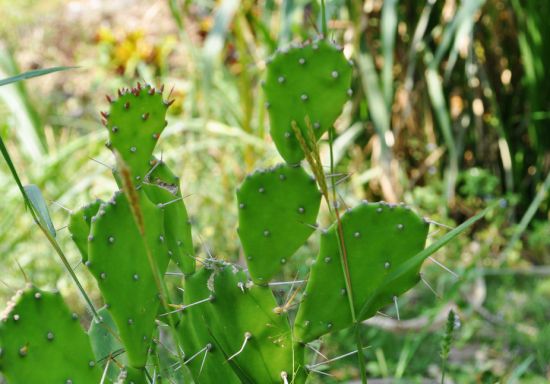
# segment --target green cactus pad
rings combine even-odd
[[[195,265],[194,250],[192,240],[191,226],[186,208],[184,203],[179,184],[179,178],[161,161],[155,160],[156,162],[142,186],[148,197],[154,204],[167,204],[164,208],[165,216],[164,223],[168,249],[172,259],[185,275],[193,274],[195,270]]]
[[[283,312],[275,312],[278,308],[274,297],[269,287],[255,285],[249,282],[246,274],[235,266],[226,266],[213,272],[212,278],[209,284],[215,299],[207,305],[213,307],[214,317],[210,329],[218,344],[228,358],[235,356],[231,360],[241,373],[250,379],[252,383],[280,383],[283,372],[288,376],[288,382],[301,383],[305,379],[303,365],[303,354],[292,352],[294,347],[287,315]],[[250,338],[243,347],[247,334]]]
[[[390,285],[385,285],[386,278],[392,271],[424,248],[429,226],[422,218],[406,207],[390,205],[383,203],[363,203],[343,215],[341,219],[353,294],[353,301],[356,314],[362,309],[365,303],[370,303],[368,309],[359,321],[364,320],[374,315],[379,309],[393,301],[393,297],[402,294],[411,288],[418,282],[421,263]],[[352,322],[343,271],[340,259],[336,223],[321,237],[320,251],[316,261],[312,268],[304,296],[295,320],[295,336],[302,342],[309,342],[326,333],[348,327]]]
[[[70,312],[59,293],[45,292],[31,286],[16,295],[9,304],[0,321],[0,369],[11,384],[71,383],[80,384],[96,384],[100,381],[101,371],[96,363],[89,339],[81,326],[77,315]]]
[[[89,260],[87,264],[96,280],[118,329],[132,367],[140,368],[145,365],[152,332],[155,325],[155,319],[160,303],[159,294],[147,255],[148,249],[155,261],[161,274],[165,273],[169,259],[164,232],[164,219],[162,209],[150,202],[143,193],[139,193],[139,203],[145,227],[146,239],[142,239],[127,199],[123,193],[117,192],[110,202],[102,204],[97,214],[92,220],[89,242]]]
[[[268,65],[265,86],[271,129],[271,135],[281,156],[289,163],[298,163],[304,158],[304,154],[296,138],[291,125],[293,120],[301,130],[304,137],[308,137],[305,129],[307,116],[318,140],[332,125],[342,111],[343,105],[349,97],[352,69],[341,50],[325,40],[319,40],[309,44],[277,52]]]
[[[237,384],[242,383],[238,376],[234,373],[231,365],[227,361],[221,350],[216,346],[215,341],[210,332],[206,320],[211,319],[208,313],[212,310],[203,303],[189,307],[183,311],[178,330],[181,335],[180,339],[185,353],[186,364],[196,383],[207,384],[216,384],[220,383]],[[209,297],[211,293],[207,286],[212,271],[204,268],[185,280],[184,303],[194,303]]]
[[[163,100],[162,92],[156,90],[148,85],[142,88],[138,83],[138,87],[130,90],[121,90],[117,99],[110,99],[110,109],[108,113],[102,113],[104,123],[108,130],[109,134],[108,146],[119,152],[123,159],[130,169],[136,180],[140,180],[146,173],[150,169],[153,151],[160,136],[166,125],[166,111],[171,103]]]
[[[91,218],[96,215],[99,208],[103,201],[97,199],[97,200],[81,208],[77,211],[71,212],[68,228],[71,234],[71,237],[81,254],[83,264],[88,260],[88,237],[90,232]]]
[[[88,333],[96,360],[101,366],[103,371],[106,364],[110,364],[106,376],[115,382],[120,370],[118,364],[127,365],[127,358],[115,323],[105,306],[98,311],[100,321],[92,320]]]
[[[282,266],[306,241],[314,230],[321,199],[321,195],[317,188],[314,180],[300,167],[296,167],[284,164],[270,169],[258,171],[246,178],[237,193],[239,208],[239,234],[247,259],[247,263],[251,277],[258,284],[265,284],[280,270]]]

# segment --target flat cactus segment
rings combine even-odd
[[[93,216],[95,216],[99,208],[103,201],[97,199],[97,200],[81,208],[77,211],[71,212],[68,228],[71,234],[71,237],[81,254],[83,264],[88,260],[88,237],[90,232],[91,220]]]
[[[118,364],[127,365],[127,359],[124,348],[121,342],[117,327],[106,307],[102,307],[98,312],[100,322],[93,319],[88,332],[94,354],[97,362],[104,370],[105,365],[109,364],[107,375],[114,382],[119,374]],[[118,363],[117,365],[114,361]]]
[[[169,253],[172,259],[185,275],[189,275],[194,273],[195,269],[194,246],[193,248],[191,226],[188,214],[183,199],[179,184],[179,178],[169,169],[165,163],[155,160],[153,167],[148,173],[144,184],[142,186],[148,197],[154,203],[164,207],[164,222],[166,239]]]
[[[265,284],[280,270],[282,266],[306,241],[314,230],[321,199],[321,194],[318,190],[314,180],[300,167],[296,167],[284,164],[270,169],[255,172],[246,178],[237,193],[237,198],[239,206],[239,235],[247,258],[247,262],[252,279],[258,284]]]
[[[202,304],[189,307],[183,311],[178,330],[181,335],[182,346],[185,353],[186,365],[192,375],[195,382],[203,384],[216,384],[220,383],[239,384],[242,382],[227,361],[223,353],[216,345],[215,340],[210,333],[207,321],[213,319],[209,314],[212,309]],[[204,268],[192,276],[185,278],[184,303],[189,304],[203,300],[212,294],[207,286],[212,271]]]
[[[342,225],[352,287],[354,308],[357,314],[368,301],[370,306],[359,322],[372,316],[382,307],[392,302],[393,298],[412,288],[419,280],[420,263],[390,285],[386,283],[386,278],[392,271],[424,248],[429,225],[420,217],[406,207],[390,205],[382,203],[363,203],[342,216]],[[320,252],[312,268],[302,303],[297,314],[295,322],[296,338],[302,342],[309,342],[326,333],[348,327],[352,322],[343,271],[340,259],[336,223],[321,238]]]
[[[157,313],[160,304],[159,295],[154,276],[150,266],[148,252],[157,263],[160,273],[164,275],[169,261],[164,232],[164,219],[162,209],[150,202],[143,193],[139,192],[139,203],[145,225],[145,240],[141,236],[133,217],[129,202],[123,193],[117,192],[111,201],[102,205],[93,220],[89,240],[89,260],[87,264],[96,281],[119,331],[121,339],[125,347],[130,365],[135,368],[142,368],[145,364]]]
[[[287,315],[283,313],[276,313],[277,304],[269,287],[251,284],[243,271],[234,266],[226,266],[214,272],[210,281],[210,286],[213,290],[214,299],[208,304],[214,310],[214,321],[210,327],[211,332],[229,360],[254,383],[282,383],[281,374],[286,373],[289,382],[300,383],[305,382],[305,372],[303,366],[303,354],[292,352],[294,347]]]
[[[294,47],[284,51],[279,50],[268,65],[265,87],[271,130],[271,135],[281,156],[289,163],[298,163],[304,158],[304,154],[296,138],[292,128],[293,120],[301,130],[304,137],[308,137],[305,129],[307,116],[317,139],[333,125],[337,117],[341,114],[344,103],[349,98],[352,69],[341,50],[325,40],[319,40],[300,47]]]
[[[150,167],[150,163],[153,151],[160,136],[166,125],[166,111],[171,103],[163,100],[162,92],[158,92],[148,85],[143,88],[139,85],[131,90],[121,90],[117,99],[110,99],[110,109],[108,113],[101,113],[109,133],[109,141],[108,146],[118,151],[136,179],[142,178]]]
[[[10,384],[70,383],[97,384],[100,380],[102,373],[96,363],[89,339],[81,326],[77,315],[70,312],[59,293],[45,292],[29,285],[25,290],[18,293],[9,304],[0,321],[0,369]]]

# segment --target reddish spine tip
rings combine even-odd
[[[109,103],[112,103],[112,99],[109,95],[105,95],[106,99]]]
[[[167,101],[164,103],[166,106],[166,107],[170,107],[175,101],[175,99],[171,99],[173,100]]]
[[[124,105],[124,109],[129,109],[130,105],[130,103],[129,102],[125,102]]]
[[[100,113],[102,117],[104,117],[106,120],[109,116],[109,113],[107,112],[101,111]]]
[[[142,116],[142,120],[144,120],[144,121],[148,119],[149,117],[149,113],[144,113]]]
[[[160,91],[161,93],[164,92],[164,87],[165,87],[163,83],[160,87]]]
[[[151,87],[148,92],[149,95],[154,95],[155,93],[155,88]]]
[[[118,93],[119,97],[122,96],[122,89],[118,89]]]

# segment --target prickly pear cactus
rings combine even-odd
[[[290,166],[282,164],[270,169],[257,171],[247,177],[237,192],[237,197],[239,209],[239,234],[245,253],[251,277],[257,284],[266,284],[281,268],[295,252],[298,248],[304,244],[314,230],[321,200],[321,195],[316,186],[315,179],[311,178],[301,167]]]
[[[88,333],[96,360],[103,369],[108,363],[107,372],[107,377],[115,382],[120,370],[119,365],[127,366],[127,357],[119,335],[117,327],[106,306],[98,310],[99,319],[92,319]]]
[[[373,316],[379,309],[391,302],[396,297],[412,288],[419,280],[420,264],[390,285],[386,284],[386,277],[396,268],[419,252],[424,248],[429,226],[422,218],[405,206],[400,206],[366,202],[343,214],[341,221],[353,295],[353,304],[357,314],[361,311],[365,303],[369,303],[368,309],[359,321]],[[343,269],[340,256],[337,224],[333,224],[322,236],[319,254],[312,268],[304,296],[296,317],[295,326],[295,336],[302,342],[309,342],[328,332],[349,327],[352,323]]]
[[[166,125],[166,110],[172,102],[163,100],[162,89],[158,90],[148,85],[142,88],[139,82],[137,87],[130,90],[120,90],[117,99],[108,98],[110,106],[109,112],[103,112],[104,124],[107,128],[109,133],[109,141],[107,146],[119,152],[122,158],[130,169],[137,181],[143,178],[151,166],[152,156],[153,151],[162,132]]]
[[[189,369],[195,382],[203,384],[215,384],[219,383],[236,384],[242,383],[238,376],[241,372],[234,372],[231,361],[227,361],[223,351],[216,345],[216,341],[209,327],[210,311],[208,307],[203,306],[204,300],[209,301],[212,294],[208,287],[208,281],[213,271],[203,267],[192,276],[186,278],[184,288],[184,305],[189,306],[181,312],[181,319],[178,330],[181,335],[182,347],[185,354],[185,364]]]
[[[155,319],[160,304],[159,293],[151,267],[149,257],[156,263],[162,276],[166,270],[169,259],[164,230],[163,209],[150,202],[143,193],[139,193],[139,205],[145,225],[146,238],[142,239],[131,210],[130,204],[123,193],[117,192],[110,202],[102,204],[96,216],[93,217],[89,239],[89,259],[87,265],[98,283],[99,288],[118,329],[132,367],[139,368],[145,366],[152,333],[155,326]]]
[[[90,232],[91,220],[93,216],[95,216],[100,206],[104,202],[99,199],[81,208],[77,211],[71,212],[70,221],[67,229],[70,231],[72,240],[74,241],[81,254],[83,264],[88,260],[88,237]]]
[[[298,163],[304,158],[304,154],[292,128],[293,121],[302,132],[302,137],[308,137],[305,126],[311,123],[316,139],[320,138],[332,125],[341,112],[344,104],[351,94],[350,88],[352,68],[340,49],[326,40],[322,39],[308,44],[278,51],[268,64],[264,89],[267,97],[267,106],[270,119],[271,135],[281,156],[289,163]]]
[[[88,338],[81,326],[77,315],[70,312],[59,293],[41,291],[33,286],[29,286],[14,297],[5,312],[1,315],[0,324],[0,369],[11,384],[68,383],[97,384],[100,380],[101,372],[96,365],[96,361]]]
[[[164,223],[168,252],[172,259],[184,274],[189,275],[193,274],[195,270],[195,262],[190,220],[185,206],[183,201],[183,197],[179,186],[179,178],[175,176],[165,163],[155,159],[155,162],[151,169],[146,176],[142,187],[151,201],[164,209]]]
[[[193,307],[195,321],[204,322],[208,330],[208,336],[198,344],[203,348],[210,343],[212,348],[218,349],[243,383],[281,383],[283,376],[288,378],[288,382],[303,383],[306,377],[303,362],[303,349],[299,348],[293,352],[294,346],[287,314],[280,311],[269,287],[254,285],[243,271],[232,265],[221,264],[200,270],[198,278],[193,277],[186,282],[186,296],[194,303],[205,301]]]

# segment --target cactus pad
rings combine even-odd
[[[284,164],[270,169],[258,171],[246,178],[237,193],[239,208],[239,235],[247,258],[247,262],[252,279],[259,284],[265,284],[280,270],[282,265],[293,255],[300,246],[304,244],[313,231],[320,205],[321,195],[317,188],[314,180],[300,167],[295,167]]]
[[[342,216],[342,224],[352,287],[354,308],[357,314],[368,302],[368,309],[359,321],[373,316],[377,310],[393,301],[393,297],[402,294],[414,286],[419,280],[420,263],[390,285],[385,284],[386,277],[398,266],[414,256],[424,248],[429,225],[420,217],[406,207],[375,203],[363,203]],[[349,327],[352,323],[339,249],[336,223],[322,236],[320,251],[316,261],[312,268],[302,303],[297,314],[295,323],[296,337],[303,342],[309,342],[328,332]]]
[[[145,364],[155,319],[160,302],[154,275],[149,262],[148,250],[156,263],[162,276],[166,270],[169,258],[165,240],[162,209],[151,203],[143,194],[139,192],[139,204],[145,226],[145,239],[141,238],[128,201],[123,193],[117,192],[110,202],[102,204],[97,215],[93,217],[89,241],[89,260],[87,264],[96,280],[118,329],[132,367],[141,369]]]
[[[185,356],[186,365],[189,369],[195,381],[202,384],[216,384],[220,383],[237,384],[241,382],[226,359],[222,351],[217,347],[206,322],[210,317],[207,313],[212,310],[202,304],[198,304],[185,309],[182,313],[181,321],[178,327]],[[195,303],[210,297],[211,293],[207,286],[212,271],[204,268],[191,276],[187,277],[185,281],[184,300],[185,304]]]
[[[142,88],[138,83],[138,87],[130,90],[121,90],[117,99],[108,98],[110,102],[110,109],[108,113],[102,113],[104,123],[108,130],[109,134],[108,146],[118,151],[136,179],[140,180],[149,169],[153,151],[160,136],[166,125],[166,111],[170,103],[163,100],[162,92],[156,90],[148,85]]]
[[[101,370],[97,366],[88,337],[82,328],[76,314],[71,314],[59,293],[45,292],[31,286],[17,294],[9,305],[0,322],[0,369],[11,384],[65,383],[94,384],[100,382]]]
[[[68,227],[71,234],[71,237],[81,254],[83,264],[88,260],[88,237],[90,232],[91,218],[96,215],[99,208],[103,201],[97,199],[97,200],[81,208],[75,212],[71,212],[70,221]]]
[[[303,349],[299,348],[295,352],[287,315],[276,311],[277,304],[269,287],[259,286],[249,282],[246,274],[235,266],[225,266],[215,266],[213,270],[202,269],[198,274],[203,274],[202,281],[206,281],[206,291],[203,287],[199,297],[189,297],[193,300],[211,296],[210,302],[198,305],[202,313],[202,318],[214,343],[214,348],[219,348],[226,360],[225,364],[230,365],[243,383],[281,383],[281,374],[286,373],[289,382],[304,383],[305,373],[303,366]],[[186,287],[190,286],[187,280]]]
[[[297,163],[304,158],[304,154],[296,138],[292,128],[293,121],[301,128],[303,137],[308,137],[304,130],[307,116],[318,140],[332,125],[341,112],[345,101],[349,98],[352,69],[342,52],[328,41],[322,39],[309,44],[277,52],[268,65],[265,86],[268,110],[270,118],[271,135],[281,156],[289,163]]]
[[[124,347],[121,342],[116,325],[106,307],[102,307],[98,312],[100,321],[93,319],[90,326],[88,333],[96,360],[104,369],[105,365],[109,364],[107,375],[113,382],[117,377],[119,372],[118,365],[127,365],[127,358],[124,352]],[[115,360],[117,364],[108,360]]]
[[[161,161],[155,160],[156,161],[142,186],[148,197],[152,202],[158,205],[166,204],[164,208],[165,215],[164,220],[166,239],[169,252],[172,259],[185,275],[189,275],[195,272],[195,265],[194,250],[192,240],[191,226],[186,208],[184,203],[179,184],[179,178],[173,174],[166,164]]]

